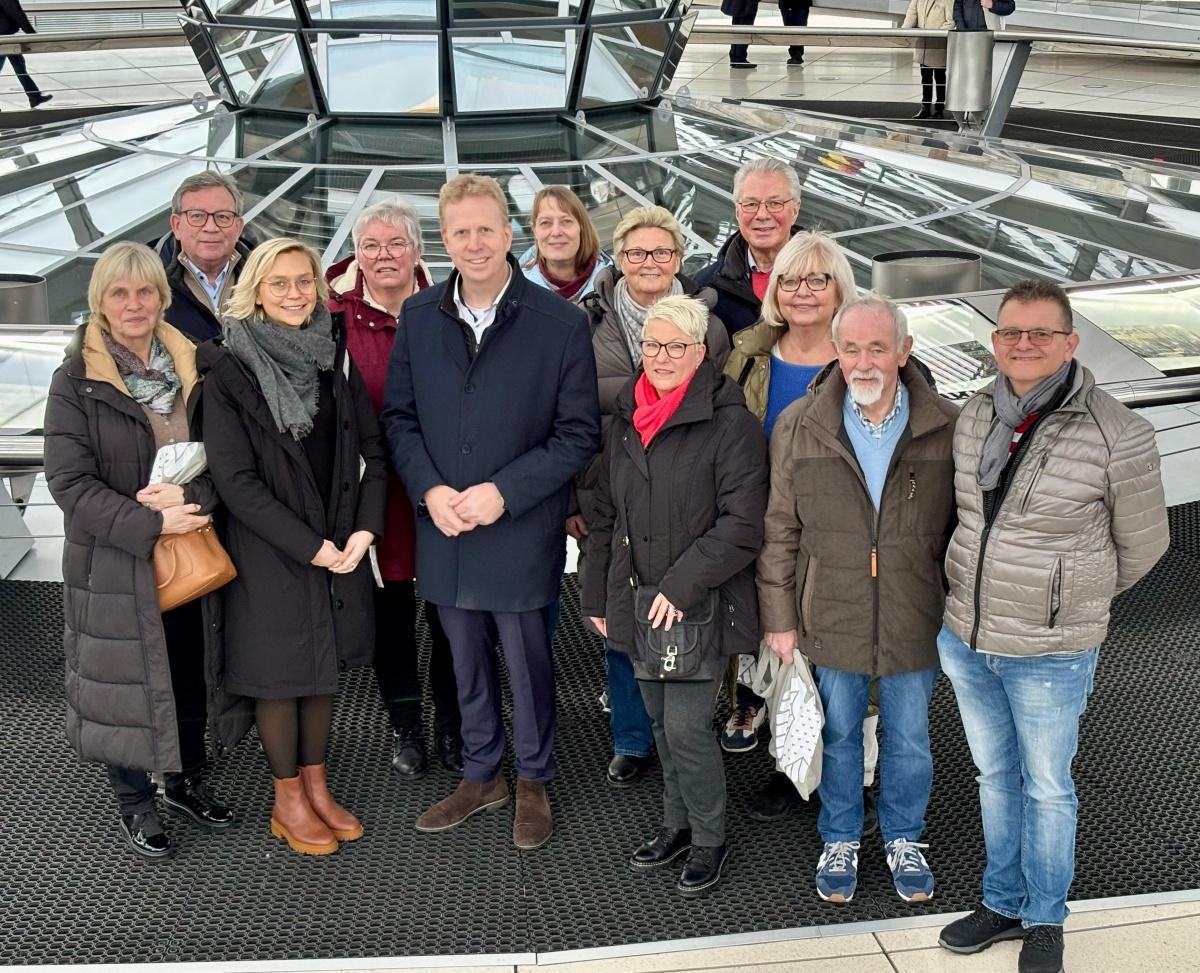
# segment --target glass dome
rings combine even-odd
[[[184,0],[184,29],[214,91],[233,107],[323,116],[522,116],[635,104],[656,98],[670,83],[697,14],[687,12],[690,0],[309,0]]]

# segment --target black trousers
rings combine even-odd
[[[920,69],[922,81],[922,101],[927,104],[935,102],[940,105],[944,105],[946,98],[947,70],[943,67],[927,67],[922,65]]]
[[[24,55],[18,54],[10,54],[8,55],[0,55],[0,71],[2,71],[6,61],[11,61],[19,81],[27,96],[31,97],[40,94],[38,87],[31,77],[28,72]]]
[[[748,44],[735,44],[730,46],[730,63],[739,63],[748,61]],[[756,13],[745,16],[736,16],[731,18],[732,25],[737,26],[749,26],[754,24]]]
[[[806,27],[808,23],[810,10],[809,5],[799,6],[786,6],[780,5],[780,12],[784,26],[794,27]],[[790,58],[798,59],[803,57],[805,49],[803,45],[789,45],[788,49]]]
[[[184,777],[195,777],[203,772],[207,758],[205,735],[207,720],[207,695],[204,668],[204,631],[200,605],[198,599],[163,614],[162,619],[175,702],[182,774],[167,774],[164,783],[169,786]],[[146,771],[110,765],[107,769],[108,777],[122,814],[146,813],[154,808],[155,786]]]
[[[418,662],[418,649],[416,631],[417,611],[414,581],[387,581],[375,592],[376,648],[374,666],[381,697],[395,731],[420,730],[423,698]],[[450,645],[443,629],[436,606],[426,602],[424,612],[432,642],[429,670],[430,689],[433,703],[435,733],[459,736],[461,730],[457,691]]]

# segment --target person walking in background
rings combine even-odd
[[[766,442],[739,389],[706,358],[709,311],[702,302],[683,296],[666,297],[648,309],[641,340],[642,369],[622,387],[607,434],[596,488],[595,517],[581,569],[581,612],[616,649],[629,654],[653,726],[664,778],[662,823],[655,836],[635,850],[629,865],[638,872],[664,867],[685,853],[690,854],[676,886],[683,895],[696,896],[718,884],[727,855],[725,824],[726,789],[721,753],[711,729],[715,698],[728,657],[756,649],[759,635],[752,565],[762,542],[767,485]]]
[[[941,119],[945,117],[947,43],[944,39],[921,38],[917,46],[920,67],[922,88],[922,106],[915,119]],[[911,0],[900,29],[945,30],[955,30],[955,25],[950,0]]]
[[[530,223],[535,242],[518,259],[526,277],[534,284],[552,290],[565,300],[578,304],[593,290],[598,275],[613,264],[611,258],[601,250],[596,231],[581,200],[569,187],[552,185],[543,188],[534,197],[531,212]]]
[[[1112,599],[1148,573],[1169,546],[1169,531],[1154,426],[1098,388],[1091,372],[1074,359],[1079,342],[1069,298],[1059,285],[1043,279],[1015,283],[1002,298],[991,342],[999,376],[964,405],[954,437],[955,488],[958,519],[945,560],[949,591],[938,647],[942,667],[951,681],[978,778],[986,856],[981,902],[972,913],[942,929],[940,945],[956,953],[977,953],[999,940],[1023,938],[1019,973],[1060,973],[1067,898],[1074,873],[1077,802],[1072,774],[1081,717],[1091,692],[1101,644],[1107,634]]]
[[[27,96],[31,109],[52,100],[53,95],[41,91],[28,72],[24,55],[20,54],[0,55],[0,72],[7,61],[11,62],[18,79]],[[0,36],[12,35],[22,31],[32,35],[36,32],[18,0],[0,0]]]
[[[325,274],[330,288],[328,308],[345,322],[347,351],[359,370],[377,412],[382,409],[387,369],[402,307],[409,297],[433,284],[429,271],[421,259],[422,244],[418,214],[395,198],[364,208],[352,227],[353,254],[330,267]],[[376,648],[374,665],[379,689],[393,729],[392,768],[401,779],[423,778],[429,766],[422,720],[422,693],[418,663],[414,510],[395,470],[389,474],[386,526],[375,552],[382,585],[375,589]],[[431,640],[429,677],[434,713],[435,749],[444,768],[456,776],[462,773],[460,721],[452,658],[435,606],[426,602],[425,613]]]
[[[197,353],[204,380],[202,408],[203,436],[213,481],[228,514],[223,540],[239,574],[224,588],[223,685],[225,691],[254,699],[258,732],[275,787],[269,830],[299,854],[326,855],[363,835],[363,824],[332,797],[326,780],[326,754],[339,672],[370,663],[374,652],[373,576],[367,550],[384,529],[386,466],[376,413],[360,373],[347,355],[344,322],[325,308],[327,292],[316,251],[292,238],[266,240],[251,253],[230,299],[222,341],[202,343]]]
[[[415,822],[418,832],[438,832],[459,826],[476,813],[507,804],[510,790],[502,772],[505,743],[495,654],[497,633],[505,654],[512,692],[513,745],[517,780],[513,843],[524,850],[542,847],[554,833],[547,784],[555,777],[555,681],[547,612],[558,600],[566,554],[565,523],[572,480],[600,449],[595,361],[584,313],[552,292],[529,283],[509,253],[513,233],[502,188],[490,177],[463,175],[444,183],[439,195],[440,234],[455,268],[448,280],[407,299],[392,350],[382,416],[393,463],[420,509],[417,524],[417,573],[424,596],[436,605],[452,649],[462,719],[464,779],[451,795],[428,808]]]
[[[166,807],[209,830],[225,830],[234,824],[234,814],[209,791],[204,780],[207,757],[205,734],[211,716],[215,740],[230,746],[241,734],[229,728],[239,717],[222,706],[227,697],[221,686],[207,686],[205,634],[215,617],[210,599],[189,602],[164,613],[159,610],[152,554],[159,536],[186,533],[209,523],[218,499],[210,475],[202,474],[186,485],[148,484],[157,450],[190,439],[188,413],[199,389],[194,345],[162,318],[172,296],[160,261],[150,248],[135,242],[114,243],[97,261],[89,285],[90,321],[79,329],[51,383],[45,418],[45,469],[49,491],[64,512],[63,602],[68,741],[82,760],[104,762],[119,808],[121,833],[133,851],[144,858],[165,859],[176,849],[158,813],[152,771],[163,775]],[[241,732],[250,723],[242,707]]]

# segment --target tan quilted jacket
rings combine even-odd
[[[950,587],[944,622],[960,638],[980,651],[1009,656],[1030,656],[1092,649],[1106,637],[1112,596],[1132,586],[1153,567],[1169,546],[1168,524],[1153,426],[1098,388],[1088,369],[1078,365],[1074,387],[1061,407],[1043,418],[1023,442],[1013,473],[985,532],[985,500],[976,478],[982,446],[994,416],[990,385],[967,402],[959,417],[954,438],[955,488],[959,522],[947,551],[946,572]]]

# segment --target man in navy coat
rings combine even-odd
[[[558,597],[565,557],[565,524],[570,483],[600,449],[600,423],[594,358],[586,315],[551,291],[529,284],[509,252],[513,238],[503,191],[492,178],[463,174],[443,186],[438,200],[442,239],[456,268],[447,281],[410,297],[403,308],[392,351],[382,417],[394,464],[410,496],[417,500],[417,581],[423,597],[435,604],[452,648],[462,716],[464,779],[454,793],[419,816],[417,830],[429,833],[453,828],[477,812],[506,804],[510,792],[501,772],[504,736],[493,647],[497,633],[503,646],[513,694],[513,745],[518,782],[513,842],[526,849],[542,846],[553,832],[545,784],[554,777],[555,687],[546,611]]]

